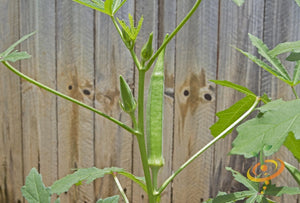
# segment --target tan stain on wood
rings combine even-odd
[[[207,83],[206,78],[205,71],[206,70],[202,69],[199,74],[193,73],[191,73],[179,88],[179,90],[176,96],[179,102],[180,111],[181,117],[181,129],[183,129],[185,122],[186,117],[188,112],[189,112],[193,115],[196,111],[199,105],[202,104],[206,104],[214,101],[215,98],[214,93],[214,88]]]

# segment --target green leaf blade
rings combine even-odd
[[[284,146],[288,148],[288,149],[294,156],[298,161],[299,163],[300,161],[300,139],[295,139],[295,137],[293,133],[289,133],[289,134],[286,139],[284,143]]]
[[[241,6],[244,4],[245,0],[233,0],[233,1],[236,5]]]
[[[99,199],[96,203],[118,203],[119,201],[119,195],[117,195],[103,199]]]
[[[1,61],[6,61],[15,62],[19,60],[27,59],[31,57],[31,55],[30,55],[26,52],[18,52],[17,50],[9,54],[5,57],[1,59],[0,60]]]
[[[259,192],[259,183],[253,182],[251,181],[247,178],[238,172],[234,170],[230,167],[226,167],[226,170],[231,172],[235,180],[241,183],[245,186],[251,191]]]
[[[139,177],[135,176],[132,174],[128,172],[124,171],[120,172],[117,173],[121,175],[122,175],[130,179],[135,182],[146,192],[147,192],[147,188],[145,182],[145,178],[143,177]]]
[[[283,195],[283,194],[294,195],[300,194],[300,187],[285,187],[287,186],[281,187],[276,187],[273,183],[272,185],[268,185],[266,190],[264,194],[266,195],[277,196],[279,197]]]
[[[219,119],[215,124],[210,127],[211,133],[215,138],[232,124],[239,118],[247,111],[249,110],[254,103],[256,99],[256,98],[251,95],[249,95],[245,97],[237,102],[233,105],[227,109],[216,114],[219,118]],[[232,132],[228,132],[223,138],[228,134]]]
[[[232,88],[244,94],[254,96],[252,97],[256,97],[256,96],[252,91],[247,88],[237,84],[233,83],[229,81],[224,80],[220,81],[222,80],[209,80],[215,83],[216,84]]]
[[[294,69],[293,80],[293,84],[294,86],[300,83],[300,61],[297,61],[295,66]]]
[[[268,52],[271,57],[274,57],[280,54],[288,52],[300,52],[300,41],[296,41],[294,42],[287,42],[278,44],[277,46]]]
[[[35,168],[32,168],[29,174],[26,179],[25,185],[21,188],[22,193],[26,200],[31,203],[42,203],[40,202],[46,203],[50,203],[51,197],[51,195],[50,188],[46,188],[43,182],[42,183],[42,178],[41,176]]]
[[[286,162],[285,163],[285,167],[290,173],[296,181],[298,184],[300,188],[300,171],[295,167]]]
[[[276,57],[274,57],[269,54],[269,50],[267,46],[263,42],[262,40],[258,38],[253,35],[249,34],[250,39],[253,45],[257,48],[260,55],[261,55],[269,61],[276,69],[282,78],[283,78],[288,81],[292,81],[291,80],[288,73],[281,63],[279,59]]]
[[[263,151],[266,156],[272,155],[274,153],[283,145],[289,132],[293,132],[296,139],[300,139],[300,100],[296,99],[298,100],[286,101],[278,100],[270,102],[263,106],[258,109],[262,112],[257,117],[248,121],[241,125],[237,128],[238,134],[237,138],[233,142],[233,147],[230,154],[236,154],[243,155],[247,158],[258,156],[259,152]]]
[[[124,170],[125,169],[113,167],[111,168],[97,169],[99,168],[91,167],[93,168],[88,168],[78,169],[75,173],[71,174],[70,174],[55,182],[54,183],[51,187],[51,191],[54,193],[58,194],[58,195],[69,190],[69,188],[73,185],[81,182],[84,181],[88,184],[95,180],[95,179],[103,177],[105,175],[110,174],[114,172],[123,172]]]

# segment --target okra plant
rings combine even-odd
[[[129,202],[118,179],[118,175],[123,175],[138,184],[147,194],[150,203],[159,202],[163,191],[181,171],[216,142],[227,135],[251,113],[255,110],[260,101],[265,104],[258,108],[259,112],[256,117],[242,124],[237,128],[238,136],[233,142],[233,147],[230,154],[236,154],[243,155],[247,158],[260,157],[260,162],[248,170],[247,178],[231,168],[227,168],[233,175],[235,179],[246,186],[249,190],[227,194],[220,191],[216,198],[207,200],[207,202],[234,202],[242,199],[248,202],[273,202],[268,196],[280,196],[284,194],[296,195],[300,193],[300,187],[279,187],[271,183],[271,179],[279,175],[283,168],[287,169],[300,186],[300,173],[297,168],[280,160],[268,160],[264,158],[277,152],[282,145],[288,148],[297,160],[300,161],[300,101],[294,87],[300,83],[300,41],[282,43],[271,50],[259,39],[253,35],[249,35],[253,45],[257,48],[259,53],[268,63],[261,60],[247,52],[236,48],[255,63],[281,80],[291,87],[296,99],[289,101],[277,100],[271,101],[267,95],[258,96],[245,87],[227,81],[211,80],[216,84],[232,88],[245,94],[246,96],[227,109],[218,113],[219,120],[210,128],[212,134],[215,138],[191,157],[159,186],[157,180],[159,169],[164,166],[164,158],[162,152],[163,144],[164,74],[164,60],[165,48],[170,41],[190,18],[199,6],[202,0],[197,0],[190,11],[172,33],[166,36],[161,46],[155,52],[152,47],[153,39],[153,33],[149,33],[149,38],[141,50],[140,56],[134,51],[135,43],[143,22],[142,16],[136,26],[132,16],[128,15],[129,25],[122,19],[115,18],[115,14],[127,0],[73,0],[76,2],[110,16],[113,23],[125,46],[129,51],[137,68],[139,76],[137,98],[135,98],[129,86],[124,78],[120,75],[120,105],[123,111],[129,115],[132,121],[132,126],[127,125],[116,119],[109,116],[97,109],[48,87],[23,74],[9,63],[28,58],[31,56],[25,52],[14,51],[15,47],[35,33],[24,36],[5,51],[0,54],[0,60],[6,67],[19,76],[43,89],[92,111],[115,123],[135,136],[138,142],[144,174],[145,177],[138,177],[123,169],[115,167],[100,169],[94,167],[79,169],[75,172],[57,181],[50,187],[46,187],[43,183],[40,175],[37,170],[33,168],[27,178],[25,184],[22,188],[22,193],[28,202],[40,202],[45,203],[50,202],[51,195],[59,195],[69,190],[72,185],[77,185],[83,182],[87,184],[106,175],[112,175],[124,201]],[[146,112],[146,122],[144,121],[144,89],[145,73],[155,64],[151,77]],[[294,62],[295,64],[292,78],[277,56],[283,53],[291,53],[285,60]],[[116,195],[96,202],[118,202],[120,196]],[[265,175],[268,168],[269,163],[275,165],[274,173]],[[234,0],[238,5],[244,1]],[[55,202],[61,202],[58,197]],[[144,122],[147,126],[144,130]]]

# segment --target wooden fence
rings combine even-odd
[[[232,45],[257,55],[257,51],[251,44],[247,34],[250,33],[262,39],[271,49],[280,42],[300,40],[300,9],[293,0],[247,0],[243,7],[238,7],[230,0],[203,0],[202,5],[167,48],[166,57],[164,152],[166,163],[160,175],[160,183],[182,164],[186,160],[212,139],[209,128],[216,120],[215,113],[228,107],[244,95],[229,89],[215,86],[207,80],[212,79],[228,80],[245,86],[260,95],[266,93],[273,98],[292,99],[292,92],[288,87],[258,67],[230,46]],[[99,168],[114,166],[121,167],[143,177],[137,143],[133,136],[103,118],[67,101],[61,99],[22,80],[1,65],[0,74],[0,202],[24,202],[20,190],[26,176],[32,167],[36,167],[42,175],[45,183],[48,187],[56,180],[72,172],[72,168],[95,166]],[[119,108],[119,88],[118,78],[121,73],[134,89],[137,83],[137,75],[130,54],[122,43],[109,17],[68,0],[1,0],[0,9],[0,51],[4,50],[21,36],[36,30],[38,33],[20,45],[19,49],[30,53],[32,58],[14,64],[24,73],[45,84],[98,109],[130,125],[130,118]],[[216,195],[218,191],[232,192],[243,189],[225,169],[226,165],[244,173],[256,160],[246,160],[240,156],[228,156],[235,133],[218,142],[176,178],[163,194],[161,202],[190,203],[201,202]],[[189,10],[195,1],[189,0],[128,0],[119,12],[117,16],[127,19],[127,14],[131,12],[137,20],[143,15],[145,20],[137,41],[136,50],[140,49],[147,39],[149,32],[154,31],[155,47],[162,42],[165,33],[171,32]],[[61,195],[61,202],[93,202],[100,197],[104,198],[119,193],[111,177],[106,177],[91,184],[74,187],[67,193]],[[138,186],[125,178],[120,179],[131,202],[147,202],[147,197]],[[275,181],[281,185],[297,186],[295,182],[286,171]],[[274,155],[297,166],[297,162],[286,149],[282,149]],[[300,202],[299,196],[282,196],[277,202],[290,203]],[[150,82],[148,73],[146,83]]]

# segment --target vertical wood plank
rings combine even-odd
[[[24,175],[27,176],[32,167],[36,167],[42,175],[44,183],[48,186],[52,184],[57,178],[57,142],[56,97],[50,93],[43,90],[26,81],[22,81],[22,107],[23,111],[22,118],[23,133],[24,165]],[[21,37],[36,30],[38,32],[29,40],[21,44],[21,48],[31,54],[32,58],[28,60],[22,60],[21,63],[23,73],[52,88],[56,89],[56,69],[55,46],[55,4],[50,1],[20,1],[20,9]]]
[[[94,37],[93,33],[94,27],[94,12],[93,10],[68,0],[57,1],[57,85],[58,90],[68,95],[89,105],[93,106],[94,90]],[[72,172],[71,169],[76,168],[90,167],[94,165],[94,117],[93,113],[74,104],[58,98],[58,142],[59,164],[58,171],[60,178]],[[61,202],[94,202],[94,191],[93,184],[85,185],[85,184],[78,187],[74,187],[69,191],[67,195],[62,195]]]
[[[135,18],[137,23],[141,16],[145,17],[142,28],[137,38],[136,43],[136,52],[139,58],[141,48],[147,41],[150,33],[153,32],[153,39],[157,39],[158,19],[158,1],[156,0],[148,1],[150,0],[139,0],[135,2]],[[139,176],[144,176],[142,168],[141,159],[137,141],[138,140],[134,139],[133,160],[133,173]],[[133,183],[133,202],[138,202],[142,203],[144,202],[148,202],[147,196],[143,190],[137,185]],[[146,73],[145,84],[145,101],[147,101],[147,95],[151,74],[151,70]],[[135,74],[135,78],[136,96],[138,89],[138,72],[136,69]],[[156,45],[153,41],[153,49],[156,50]]]
[[[173,171],[177,170],[185,161],[209,142],[212,138],[208,127],[213,124],[215,110],[214,87],[206,80],[215,78],[217,54],[218,8],[218,1],[203,1],[189,22],[185,25],[176,38],[176,59],[175,90],[175,121],[174,125],[175,131],[174,135],[173,164]],[[207,185],[210,180],[210,172],[212,168],[213,149],[209,149],[200,157],[191,164],[179,175],[173,180],[173,202],[201,202],[207,199],[209,195],[209,189]],[[177,1],[177,24],[181,21],[194,4],[192,1]]]
[[[163,139],[163,154],[165,161],[165,165],[160,170],[158,180],[158,187],[172,174],[172,162],[173,146],[174,124],[173,120],[174,114],[174,86],[175,58],[175,39],[173,39],[168,45],[166,49],[165,58],[165,90],[164,102]],[[166,34],[171,32],[175,29],[176,23],[176,1],[172,0],[167,0],[163,1],[159,1],[158,8],[158,26],[157,47],[161,45]],[[161,202],[171,202],[172,187],[167,187],[161,196]]]
[[[260,94],[259,89],[260,69],[229,45],[231,45],[246,50],[253,54],[257,54],[252,46],[247,33],[250,33],[261,38],[263,27],[264,1],[257,0],[259,1],[248,1],[241,7],[236,6],[232,1],[220,1],[220,19],[219,42],[218,75],[218,79],[231,81],[231,82],[245,86],[254,92]],[[232,147],[231,144],[237,134],[233,133],[232,134],[221,140],[215,145],[214,152],[213,170],[211,175],[212,179],[210,183],[211,191],[211,196],[215,197],[218,191],[232,192],[241,190],[241,185],[233,179],[231,173],[226,171],[224,167],[228,166],[244,174],[251,165],[253,160],[246,160],[241,156],[229,156],[227,155]],[[232,89],[219,86],[217,89],[217,111],[222,111],[229,107],[244,96],[244,95],[233,90]]]
[[[22,138],[21,113],[21,102],[20,79],[12,73],[1,64],[0,71],[0,90],[1,94],[0,101],[0,173],[0,202],[23,202],[23,198],[20,189],[23,183]],[[5,0],[0,3],[0,53],[6,49],[13,43],[19,39],[19,16],[14,14],[18,13],[19,7],[18,1]],[[14,63],[15,67],[19,67],[19,63]]]
[[[120,120],[130,126],[132,125],[130,117],[120,108],[119,103],[120,99],[119,80],[121,74],[132,88],[134,85],[134,79],[133,62],[131,59],[130,53],[122,41],[109,16],[98,12],[96,13],[95,52],[95,62],[96,66],[95,73],[95,104],[96,108],[113,117]],[[123,168],[127,171],[132,172],[132,136],[126,131],[110,121],[97,115],[95,116],[95,165],[99,168],[110,167],[114,166]],[[95,182],[95,191],[97,199],[120,194],[113,179],[110,175],[102,179]],[[128,13],[134,14],[134,1],[127,1],[117,13],[118,19],[128,19]],[[132,183],[128,178],[123,177],[119,177],[122,186],[130,202],[131,201]]]
[[[271,49],[275,47],[278,43],[289,41],[296,41],[300,39],[300,21],[299,23],[300,15],[300,9],[294,1],[288,1],[284,2],[276,1],[271,1],[267,0],[266,3],[264,23],[264,35],[263,40],[267,45]],[[262,70],[262,78],[261,89],[269,95],[274,99],[282,98],[286,100],[296,99],[295,98],[290,87],[284,83],[268,73]],[[299,166],[297,161],[289,151],[284,146],[273,156],[288,162],[295,166]],[[276,180],[276,184],[281,185],[285,185],[293,187],[297,186],[291,175],[285,170]],[[300,196],[294,195],[284,195],[280,198],[276,198],[276,201],[281,202],[289,202],[294,203],[299,202]],[[289,69],[292,77],[294,63],[288,62],[284,60],[287,54],[279,56],[284,65]],[[298,95],[300,93],[299,88],[297,88]]]

